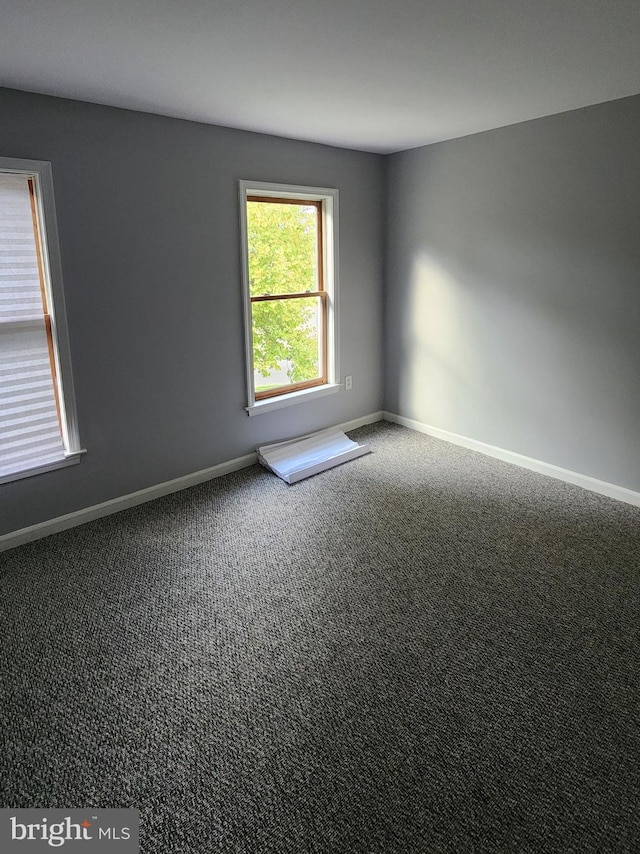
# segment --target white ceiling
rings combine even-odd
[[[324,143],[379,152],[391,152],[630,95],[640,93],[640,0],[0,0],[0,85]]]

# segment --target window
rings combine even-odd
[[[248,413],[252,415],[338,390],[337,343],[337,191],[323,189],[240,181],[247,361]]]
[[[0,158],[0,483],[31,475],[77,462],[80,454],[66,326],[50,164],[42,162]]]

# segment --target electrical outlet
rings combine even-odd
[[[345,390],[351,390],[352,388],[352,376],[350,375],[345,377]]]

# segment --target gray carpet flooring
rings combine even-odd
[[[313,854],[385,854],[389,852],[628,852],[640,850],[640,727],[639,698],[640,510],[387,423],[354,430],[352,437],[372,443],[373,453],[291,487],[256,466],[0,555],[2,708],[1,805],[16,807],[138,807],[141,811],[141,850],[146,854]]]

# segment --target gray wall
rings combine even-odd
[[[640,491],[640,322],[640,96],[402,153],[387,158],[110,108],[0,89],[0,155],[52,161],[81,435],[87,453],[80,465],[0,486],[0,534],[132,492],[246,454],[260,444],[356,418],[382,408],[382,249],[386,240],[385,338],[385,408],[400,415]],[[249,419],[245,413],[244,358],[238,235],[237,180],[241,178],[337,187],[340,191],[341,373],[354,375],[354,391]]]
[[[82,443],[88,452],[79,465],[0,486],[0,534],[157,484],[251,452],[258,444],[308,432],[368,414],[382,407],[382,258],[384,174],[383,157],[105,107],[0,89],[0,152],[2,156],[46,160],[52,163],[76,392]],[[340,196],[341,373],[353,375],[353,390],[250,419],[246,411],[237,182],[241,178],[339,188]]]
[[[640,97],[633,97],[394,155],[388,159],[388,214],[385,314],[385,409],[418,421],[640,491]]]

